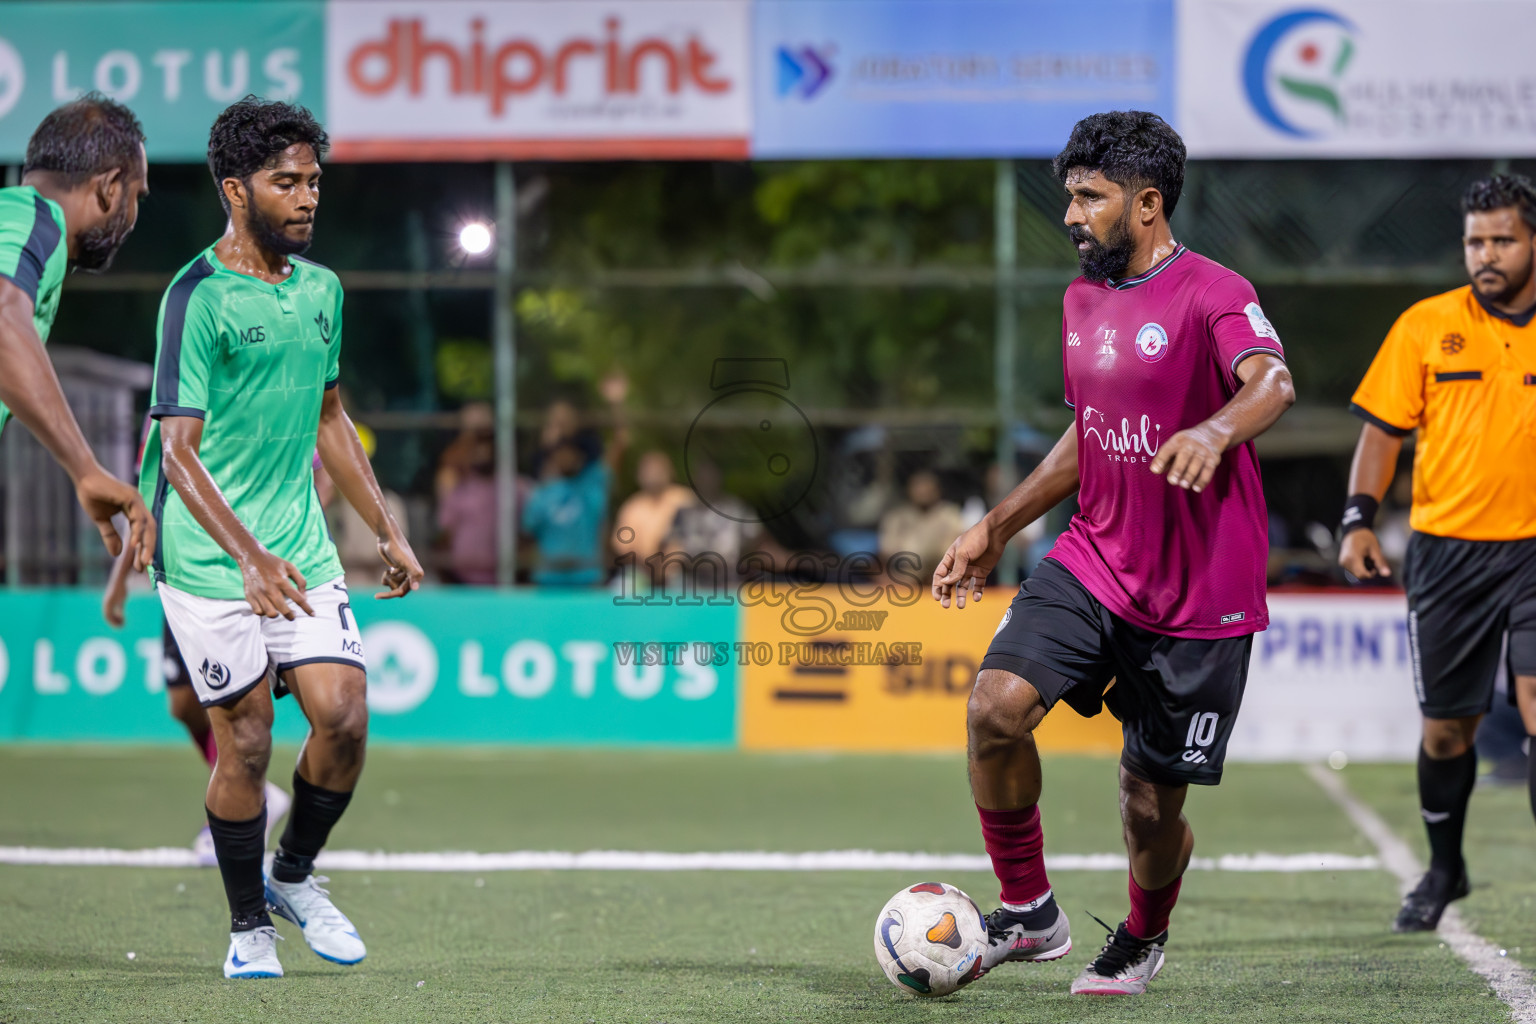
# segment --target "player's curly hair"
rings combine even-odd
[[[26,151],[23,172],[44,171],[58,173],[71,188],[98,174],[121,168],[129,178],[136,175],[139,167],[139,147],[146,140],[142,124],[128,107],[94,90],[55,109],[46,116],[31,136]]]
[[[1499,173],[1472,183],[1463,195],[1461,209],[1463,215],[1474,212],[1483,212],[1514,207],[1528,226],[1536,231],[1536,189],[1529,178],[1521,174]]]
[[[1099,171],[1107,178],[1129,191],[1152,187],[1162,193],[1165,215],[1171,218],[1181,194],[1185,173],[1186,147],[1178,133],[1157,114],[1144,111],[1112,111],[1091,115],[1076,123],[1065,148],[1053,160],[1053,171],[1063,184],[1069,171],[1079,167]]]
[[[304,106],[277,101],[266,101],[254,95],[248,95],[221,112],[211,128],[208,147],[207,162],[222,203],[227,213],[230,205],[221,185],[225,179],[234,178],[247,182],[256,171],[271,165],[283,151],[294,144],[305,143],[313,148],[317,160],[323,159],[329,147],[329,137],[314,115]]]

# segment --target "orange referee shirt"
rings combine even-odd
[[[1413,472],[1412,529],[1425,533],[1470,540],[1514,540],[1536,536],[1536,327],[1530,326],[1535,310],[1514,318],[1487,307],[1470,285],[1415,303],[1396,321],[1353,397],[1351,411],[1397,437],[1419,429]]]

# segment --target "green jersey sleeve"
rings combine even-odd
[[[205,419],[208,411],[210,373],[219,350],[220,330],[214,309],[197,295],[198,284],[213,274],[213,267],[201,257],[175,278],[163,299],[159,319],[155,373],[150,412],[152,417],[187,416]]]
[[[47,201],[30,189],[17,188],[0,191],[0,276],[22,290],[35,305],[50,262],[62,243],[63,234]]]

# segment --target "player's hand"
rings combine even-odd
[[[307,581],[295,566],[262,548],[257,553],[242,560],[240,564],[246,599],[253,612],[264,617],[282,617],[291,621],[296,617],[289,603],[296,605],[312,618],[315,614],[305,597]]]
[[[934,572],[932,583],[932,595],[945,608],[949,608],[952,597],[958,608],[964,608],[969,594],[975,602],[981,600],[986,578],[996,565],[1006,544],[1006,537],[1000,543],[994,536],[990,525],[984,519],[957,538],[948,549]]]
[[[124,545],[111,518],[118,513],[125,515],[129,523],[129,545],[133,553],[135,570],[143,571],[152,562],[156,541],[156,525],[137,490],[98,467],[77,479],[75,486],[78,501],[96,526],[109,553],[115,558],[121,554]]]
[[[122,628],[125,624],[126,589],[122,587],[110,587],[104,595],[102,605],[102,614],[107,623],[115,628]]]
[[[1199,492],[1207,486],[1215,473],[1226,447],[1226,440],[1216,428],[1207,423],[1177,432],[1162,445],[1150,466],[1152,473],[1160,475],[1167,473],[1168,484]]]
[[[1391,577],[1391,571],[1385,559],[1376,533],[1369,528],[1354,529],[1342,538],[1339,555],[1339,564],[1350,574],[1358,580],[1365,580]]]
[[[376,599],[400,598],[419,588],[424,572],[409,545],[404,538],[397,535],[380,538],[378,542],[379,552],[387,567],[382,578],[382,584],[388,590],[374,594]]]

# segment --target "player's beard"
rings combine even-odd
[[[263,250],[280,255],[296,255],[304,253],[311,245],[313,238],[312,229],[309,236],[301,241],[297,241],[285,235],[282,230],[287,224],[286,218],[279,220],[275,223],[264,215],[253,204],[247,215],[248,229]]]
[[[89,273],[101,273],[109,268],[117,252],[134,228],[128,221],[127,211],[125,207],[98,226],[81,232],[76,241],[77,252],[71,263],[72,268]]]
[[[1098,282],[1123,277],[1134,255],[1135,244],[1130,233],[1130,207],[1126,208],[1125,214],[1112,226],[1103,242],[1095,238],[1085,225],[1072,225],[1069,229],[1069,235],[1074,245],[1084,241],[1089,242],[1089,248],[1078,252],[1080,271],[1087,280]]]

